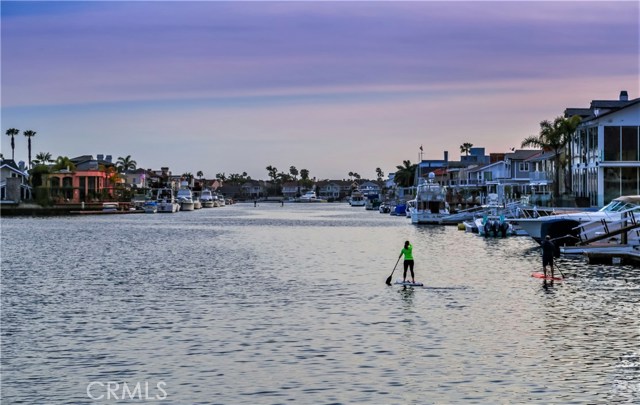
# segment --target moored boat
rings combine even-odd
[[[179,211],[180,206],[175,199],[173,189],[169,188],[161,188],[156,191],[157,212],[164,213],[174,213]]]
[[[180,211],[192,211],[196,208],[193,199],[192,192],[189,188],[183,187],[178,190],[176,198],[177,201],[180,205]]]
[[[364,195],[359,191],[355,190],[357,191],[353,191],[349,199],[349,202],[350,206],[354,207],[358,207],[365,206],[365,203],[366,204]]]
[[[581,224],[593,222],[600,222],[604,224],[612,224],[620,222],[623,214],[640,214],[640,195],[632,195],[628,196],[621,196],[614,199],[608,204],[596,211],[563,212],[555,215],[543,216],[536,218],[519,218],[513,222],[536,241],[541,242],[544,236],[550,235],[552,239],[562,238],[562,244],[572,245],[579,241],[579,228]]]
[[[429,173],[429,179],[421,179],[416,190],[416,204],[415,208],[411,213],[411,222],[414,224],[440,224],[441,219],[449,215],[449,206],[446,200],[446,187],[442,186],[432,180],[436,177],[433,173]]]
[[[208,189],[203,189],[200,195],[200,199],[203,208],[210,208],[214,207],[214,197],[212,191]]]

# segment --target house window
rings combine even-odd
[[[617,126],[608,126],[604,128],[604,161],[620,161],[621,154],[620,147],[620,132],[621,127]]]
[[[519,171],[522,172],[528,172],[529,170],[529,163],[527,162],[520,162],[519,165]]]
[[[638,127],[634,126],[621,126],[622,161],[638,161]]]
[[[634,167],[625,167],[621,169],[621,195],[638,195],[638,168]]]
[[[621,189],[620,168],[606,168],[604,178],[604,203],[606,204],[615,198],[619,197],[621,194]]]

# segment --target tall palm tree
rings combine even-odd
[[[417,164],[413,164],[408,160],[404,160],[402,165],[395,166],[398,170],[397,171],[394,178],[394,182],[401,187],[410,187],[414,185],[415,181],[415,176]]]
[[[465,156],[468,156],[472,147],[473,147],[473,144],[467,142],[460,145],[460,151],[461,153],[465,153]]]
[[[523,147],[537,147],[545,150],[554,152],[555,179],[554,182],[554,198],[557,202],[560,195],[560,152],[567,146],[571,139],[571,135],[579,123],[579,117],[576,116],[566,120],[563,116],[557,116],[553,122],[546,120],[540,122],[540,131],[538,136],[530,136],[524,139],[521,145]],[[566,132],[575,124],[575,127],[571,133]]]
[[[36,135],[36,132],[32,130],[25,130],[27,131],[23,131],[23,135],[28,138],[28,158],[29,168],[31,168],[31,149],[32,151],[31,144],[31,138]]]
[[[14,155],[15,148],[15,144],[14,137],[18,135],[20,131],[19,130],[14,128],[11,128],[6,131],[6,135],[11,137],[12,158],[12,160],[15,160]]]
[[[202,171],[200,170],[198,171],[197,171],[196,175],[200,180],[201,183],[202,181],[202,179],[204,175]]]
[[[376,170],[377,180],[380,181],[383,179],[384,175],[383,171],[378,167]]]
[[[278,171],[276,167],[270,165],[266,167],[266,169],[270,178],[274,181],[276,180]]]
[[[576,131],[581,122],[581,117],[576,115],[563,120],[560,127],[561,129],[570,140]],[[572,177],[570,174],[566,177],[568,181],[568,188],[572,193],[573,186],[572,181]],[[571,148],[568,148],[569,154],[569,162],[573,162]],[[570,165],[568,170],[571,170]]]
[[[116,166],[119,173],[123,173],[130,170],[135,170],[137,167],[137,163],[136,161],[131,159],[131,155],[127,155],[126,157],[119,157]]]

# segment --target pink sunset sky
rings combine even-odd
[[[9,127],[35,131],[32,155],[47,151],[55,157],[105,154],[117,157],[130,155],[140,167],[157,169],[168,165],[174,174],[202,171],[209,179],[217,173],[247,173],[254,178],[266,179],[268,164],[288,173],[290,166],[309,170],[311,177],[342,179],[351,171],[372,179],[378,166],[387,174],[405,159],[415,163],[422,144],[425,159],[441,159],[446,150],[452,160],[458,160],[461,144],[469,142],[490,152],[506,152],[539,131],[539,122],[562,115],[566,107],[587,107],[593,99],[617,99],[621,90],[627,90],[630,99],[640,97],[639,40],[640,9],[638,1],[488,2],[484,1],[342,2],[169,2],[112,1],[108,2],[2,2],[1,116],[3,156],[11,157],[10,138],[4,134]],[[27,160],[26,137],[16,137],[16,160]]]

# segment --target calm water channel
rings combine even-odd
[[[2,403],[130,403],[300,404],[585,403],[640,403],[640,271],[631,267],[586,265],[582,260],[560,259],[562,272],[578,275],[547,289],[529,274],[540,269],[540,254],[535,242],[524,236],[492,241],[448,227],[415,227],[405,219],[337,204],[267,204],[262,203],[178,213],[49,218],[1,218]],[[413,242],[417,276],[428,287],[405,290],[385,285],[405,240]]]

